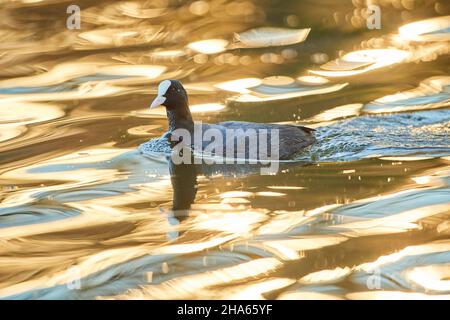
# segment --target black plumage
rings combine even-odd
[[[315,142],[314,129],[301,126],[291,125],[267,124],[249,122],[233,121],[228,121],[215,124],[202,124],[202,131],[204,132],[209,129],[214,129],[221,133],[224,138],[223,145],[223,153],[225,156],[227,145],[234,144],[235,157],[244,153],[246,158],[253,154],[259,154],[259,150],[252,150],[255,146],[247,143],[245,144],[246,150],[238,150],[237,136],[227,140],[226,129],[237,130],[242,129],[245,133],[253,130],[258,134],[264,130],[267,135],[267,145],[270,149],[269,154],[273,151],[270,146],[278,148],[279,154],[279,160],[287,160],[291,159],[302,150]],[[189,108],[188,95],[181,83],[175,80],[167,80],[160,84],[158,91],[158,96],[152,106],[165,105],[169,124],[169,130],[166,137],[173,138],[171,135],[177,129],[185,129],[192,133],[194,130],[194,122]],[[278,138],[275,145],[271,144],[271,140],[272,130],[277,130],[278,134]],[[202,147],[203,148],[210,144],[210,141],[204,141]],[[259,144],[255,148],[259,148]]]

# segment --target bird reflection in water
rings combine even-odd
[[[190,207],[195,199],[197,191],[197,169],[193,162],[187,163],[175,164],[169,156],[169,170],[171,177],[171,182],[173,190],[173,196],[172,217],[180,222],[184,220],[188,217]],[[185,148],[184,152],[190,152],[191,158],[193,158],[192,152]]]
[[[234,163],[230,164],[205,164],[203,161],[200,163],[190,148],[183,148],[181,152],[188,152],[191,160],[189,163],[185,163],[175,164],[170,156],[167,157],[173,192],[173,200],[172,209],[169,215],[169,222],[173,225],[177,225],[188,218],[190,209],[195,200],[198,187],[197,180],[197,176],[200,175],[210,179],[214,177],[244,177],[261,173],[261,168],[270,166],[270,163],[266,164]],[[304,166],[310,164],[309,162],[292,160],[290,161],[278,161],[279,172],[297,167]]]

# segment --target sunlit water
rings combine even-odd
[[[205,1],[188,2],[164,1],[78,1],[82,11],[81,30],[66,29],[67,1],[0,1],[0,297],[7,299],[154,299],[195,298],[278,299],[405,299],[450,298],[450,121],[449,6],[437,1],[421,8],[418,1],[387,1],[382,10],[382,29],[367,30],[362,1],[340,3],[332,1]],[[138,146],[163,134],[167,127],[164,110],[147,110],[159,81],[169,78],[181,79],[189,92],[194,118],[207,122],[230,120],[303,124],[315,128],[318,143],[300,154],[294,161],[282,164],[278,175],[263,176],[253,168],[173,168],[162,154],[142,154]],[[199,188],[190,210],[172,211],[173,201],[188,203],[195,186]]]

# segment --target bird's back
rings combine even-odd
[[[233,121],[229,121],[216,124],[202,124],[202,130],[204,134],[207,129],[219,130],[223,138],[223,154],[225,155],[227,146],[234,145],[234,158],[238,155],[240,150],[245,154],[245,158],[249,159],[252,154],[260,155],[261,141],[256,144],[249,143],[251,136],[256,134],[257,140],[261,140],[261,137],[266,137],[266,146],[268,153],[273,155],[272,151],[278,148],[278,159],[283,160],[292,159],[293,156],[316,141],[314,134],[314,130],[306,127],[293,125],[264,124],[248,122]],[[245,144],[243,151],[237,140],[245,136]],[[272,135],[277,133],[272,130],[276,130],[279,137],[272,142]],[[208,141],[203,141],[203,148],[205,148],[212,142]],[[230,132],[227,134],[227,129]]]

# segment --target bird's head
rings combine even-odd
[[[187,93],[180,81],[174,80],[164,80],[159,84],[158,89],[157,96],[151,104],[150,109],[152,109],[162,105],[166,107],[169,110],[185,109],[188,105],[188,98]]]

